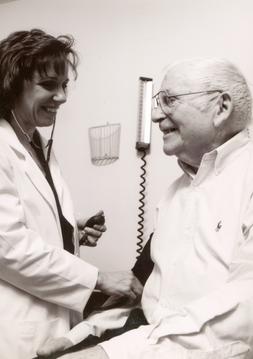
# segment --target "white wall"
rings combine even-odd
[[[105,211],[108,229],[96,249],[83,249],[81,256],[107,270],[128,268],[134,263],[136,246],[140,167],[141,162],[136,154],[135,147],[138,98],[138,76],[148,76],[159,79],[166,64],[172,61],[184,58],[200,56],[222,56],[228,58],[237,64],[252,83],[253,79],[253,56],[252,45],[253,21],[253,0],[86,0],[19,0],[0,6],[0,33],[3,38],[11,31],[39,27],[56,35],[63,33],[71,33],[76,38],[76,47],[80,55],[81,61],[78,80],[72,87],[68,102],[59,112],[55,137],[55,149],[65,177],[70,187],[77,212],[90,215],[101,208]],[[165,157],[162,152],[162,141],[158,129],[153,125],[151,151],[147,158],[147,201],[145,221],[146,228],[145,239],[152,228],[155,205],[169,183],[180,173],[174,158]],[[88,127],[105,124],[118,122],[122,124],[120,155],[120,160],[108,166],[100,167],[93,166],[90,161],[88,138]]]

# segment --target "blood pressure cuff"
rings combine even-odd
[[[144,287],[147,280],[153,269],[154,264],[151,258],[150,253],[150,247],[153,234],[152,232],[141,253],[138,257],[132,270],[134,274],[138,279]],[[101,310],[101,307],[105,302],[108,298],[108,295],[100,292],[94,291],[90,297],[87,303],[83,313],[83,317],[84,319],[93,311],[97,310]],[[117,304],[117,307],[125,304],[127,298],[123,297]],[[105,309],[109,309],[113,307],[107,306],[106,305]]]
[[[147,280],[153,269],[154,264],[151,258],[150,253],[151,240],[153,236],[153,232],[151,234],[141,253],[137,259],[135,264],[132,270],[134,274],[139,280],[142,284],[144,286]]]

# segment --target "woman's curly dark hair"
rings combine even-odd
[[[73,48],[74,40],[72,36],[68,35],[63,35],[56,37],[48,34],[42,30],[38,29],[33,29],[29,31],[19,31],[12,33],[6,38],[0,42],[0,118],[9,118],[11,110],[17,97],[22,93],[24,80],[32,80],[35,70],[42,74],[46,74],[49,67],[52,66],[57,74],[63,73],[67,64],[71,67],[76,79],[77,75],[78,56]]]

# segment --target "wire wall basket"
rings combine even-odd
[[[107,124],[102,126],[98,126],[89,128],[89,141],[90,145],[91,161],[94,165],[98,166],[107,165],[112,163],[116,161],[119,157],[120,133],[121,129],[121,125],[118,123],[114,124]]]

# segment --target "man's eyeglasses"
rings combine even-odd
[[[178,97],[190,95],[201,94],[209,94],[218,92],[221,93],[224,91],[220,90],[216,89],[217,90],[212,90],[193,92],[180,94],[168,95],[166,91],[167,90],[162,90],[157,93],[157,94],[153,96],[154,104],[154,108],[156,108],[160,106],[162,111],[168,116],[171,112],[173,105],[177,99]]]

